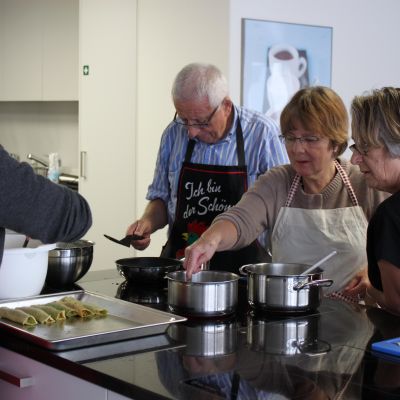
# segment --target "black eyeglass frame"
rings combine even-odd
[[[180,118],[177,113],[178,112],[175,112],[173,120],[174,123],[187,127],[205,128],[209,126],[211,121],[218,109],[221,105],[223,103],[219,103],[214,109],[209,116],[204,122],[194,123],[192,124],[186,123],[182,120],[180,121],[176,118]]]
[[[368,154],[368,150],[370,149],[361,150],[355,145],[357,144],[353,144],[349,146],[349,150],[353,153],[355,153],[355,152],[362,156],[367,156]]]

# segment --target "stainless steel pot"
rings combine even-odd
[[[235,312],[237,306],[238,292],[238,284],[239,276],[233,273],[222,271],[201,271],[193,275],[189,282],[186,277],[186,271],[175,271],[167,274],[168,284],[168,304],[170,309],[175,312],[191,316],[211,317],[228,315]]]
[[[117,269],[122,276],[131,283],[155,283],[164,284],[166,275],[167,273],[179,270],[182,266],[182,262],[176,259],[159,257],[135,257],[131,258],[127,258],[116,260]]]
[[[236,321],[229,320],[227,321],[218,321],[212,322],[208,321],[205,323],[189,321],[181,324],[171,324],[167,332],[168,336],[177,341],[186,343],[185,352],[186,355],[199,357],[215,357],[222,356],[234,353],[237,349],[237,325]]]
[[[240,269],[240,273],[248,276],[247,293],[248,291],[248,302],[253,308],[279,312],[306,312],[317,309],[320,304],[322,287],[327,287],[332,285],[333,281],[329,279],[322,279],[322,270],[317,270],[307,275],[300,274],[310,266],[305,264],[285,263],[260,263],[244,265]]]
[[[257,352],[261,351],[269,354],[291,356],[299,354],[317,355],[326,354],[331,348],[330,344],[318,338],[320,316],[317,313],[310,316],[304,316],[297,318],[283,319],[275,321],[267,320],[249,315],[247,321],[247,342],[252,350]]]

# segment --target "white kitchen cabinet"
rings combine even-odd
[[[55,101],[78,100],[79,44],[79,0],[40,0],[43,5],[43,34],[42,77],[42,100],[51,101]]]
[[[79,191],[88,201],[91,207],[93,216],[93,225],[85,238],[95,241],[93,266],[97,269],[115,268],[115,259],[132,256],[133,250],[111,242],[103,237],[103,233],[116,237],[123,237],[129,223],[133,221],[135,206],[135,173],[136,87],[136,0],[80,0],[79,15],[79,49],[80,53],[79,102],[79,131],[80,173]]]
[[[0,45],[1,52],[0,65],[0,74],[1,80],[0,92],[1,100],[36,100],[40,99],[41,91],[41,46],[42,39],[41,34],[41,11],[36,1],[12,0],[1,0],[0,25],[1,32]]]
[[[78,20],[79,0],[0,0],[0,101],[78,100]]]
[[[129,400],[129,398],[54,368],[2,347],[0,347],[0,398],[6,400],[41,400],[46,399],[69,400],[73,399],[96,400]]]
[[[41,400],[46,399],[69,400],[74,399],[97,400],[107,400],[107,389],[98,386],[56,369],[4,348],[0,348],[0,395],[2,399],[23,400]],[[6,373],[10,379],[14,378],[15,383],[10,383],[5,376]],[[21,385],[26,387],[18,387],[18,379],[21,379]]]

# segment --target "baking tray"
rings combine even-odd
[[[0,307],[4,306],[12,308],[24,306],[29,306],[57,301],[66,296],[70,296],[82,301],[105,308],[109,311],[106,317],[83,319],[78,317],[56,322],[52,324],[40,324],[33,327],[26,327],[5,319],[0,319],[0,328],[8,331],[22,338],[45,348],[58,351],[142,337],[164,333],[170,324],[185,321],[186,318],[148,307],[87,291],[81,290],[70,292],[65,292],[54,294],[42,295],[21,299],[12,299],[0,301]]]

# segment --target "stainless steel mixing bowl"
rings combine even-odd
[[[59,242],[54,250],[49,251],[48,264],[48,269],[46,279],[46,284],[53,288],[63,288],[71,285],[83,277],[87,272],[92,264],[93,256],[93,250],[94,242],[86,240],[78,240],[78,241],[67,243]]]

